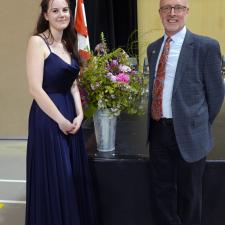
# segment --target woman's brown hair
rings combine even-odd
[[[65,29],[63,32],[62,41],[64,44],[68,52],[70,52],[72,56],[73,56],[80,62],[78,51],[77,35],[74,29],[73,22],[73,18],[71,10],[69,3],[69,0],[64,0],[68,3],[70,10],[70,20],[69,25]],[[39,34],[44,32],[47,30],[49,31],[49,35],[46,39],[50,39],[50,41],[54,41],[54,38],[49,28],[49,23],[45,18],[44,14],[48,12],[47,11],[49,7],[49,3],[51,0],[42,0],[40,6],[41,8],[41,12],[39,16],[35,30],[33,34],[34,35],[39,35]]]

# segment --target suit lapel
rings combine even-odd
[[[185,73],[187,63],[189,58],[192,57],[193,49],[193,41],[191,32],[187,30],[187,31],[180,54],[178,61],[177,66],[174,83],[173,89],[173,93],[174,95],[176,91],[182,77]]]

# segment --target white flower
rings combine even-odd
[[[123,72],[128,73],[126,72],[131,72],[131,68],[129,66],[125,65],[119,65],[119,68],[121,72]]]
[[[91,85],[91,89],[94,90],[95,90],[95,87],[92,83]]]

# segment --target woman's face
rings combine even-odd
[[[47,12],[44,15],[46,20],[49,21],[49,26],[50,28],[58,31],[62,31],[69,25],[70,19],[70,12],[68,4],[69,3],[65,0],[50,0]]]

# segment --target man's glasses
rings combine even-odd
[[[173,6],[167,5],[166,6],[162,6],[159,10],[161,11],[159,12],[166,13],[170,13],[172,9],[174,9],[174,13],[178,13],[177,14],[184,12],[187,8],[188,9],[186,6],[178,5]]]

